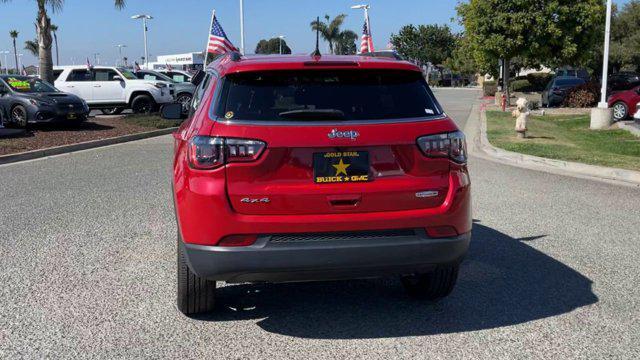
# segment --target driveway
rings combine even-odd
[[[231,285],[220,288],[218,314],[190,320],[175,309],[175,227],[169,186],[171,137],[167,136],[0,167],[0,358],[240,358],[315,359],[340,358],[640,358],[640,290],[640,190],[511,167],[476,158],[470,160],[474,197],[474,232],[469,256],[463,265],[458,285],[450,297],[435,304],[409,300],[394,279],[292,284]],[[438,89],[436,94],[449,114],[463,127],[479,91]]]

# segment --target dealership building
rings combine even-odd
[[[203,69],[204,57],[202,52],[191,52],[189,53],[178,54],[172,55],[165,55],[157,56],[156,62],[149,62],[149,68],[156,70],[161,69],[165,69],[169,64],[173,69],[188,70],[194,70]]]

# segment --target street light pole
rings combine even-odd
[[[279,54],[282,55],[282,42],[285,37],[284,35],[280,35],[279,37],[278,35],[279,41]]]
[[[119,44],[114,46],[118,47],[119,51],[119,61],[123,61],[122,50],[123,47],[127,47],[128,46],[123,44]],[[117,66],[117,63],[116,64]]]
[[[602,84],[601,93],[601,100],[598,105],[598,107],[604,109],[608,108],[608,104],[606,100],[607,96],[608,67],[609,59],[610,37],[611,20],[612,4],[612,0],[607,0],[606,16],[605,31],[604,48],[603,61]]]
[[[607,96],[607,85],[609,54],[610,32],[611,24],[612,0],[607,0],[605,31],[602,76],[601,98],[596,108],[591,108],[590,129],[607,129],[611,126],[614,116],[613,111],[614,110],[608,107]]]
[[[240,0],[240,27],[241,37],[240,41],[241,53],[243,56],[245,53],[245,45],[244,24],[244,11],[243,0]]]
[[[355,5],[350,7],[353,9],[363,9],[364,11],[364,15],[367,28],[369,35],[370,40],[371,38],[371,47],[374,47],[373,46],[373,39],[368,10],[370,9],[370,5],[368,4],[362,4],[360,5]],[[371,48],[368,50],[372,53],[375,49]]]
[[[148,29],[147,28],[147,20],[153,19],[153,17],[149,15],[143,14],[138,14],[140,15],[135,15],[130,18],[135,19],[142,19],[143,27],[144,46],[145,58],[145,68],[149,69],[148,68],[148,50],[147,33]]]
[[[11,52],[7,51],[2,51],[0,53],[4,54],[4,60],[3,64],[5,69],[5,73],[8,74],[7,57],[7,55]]]

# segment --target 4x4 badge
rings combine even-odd
[[[332,130],[329,134],[328,132],[328,136],[330,139],[341,138],[348,138],[352,140],[356,140],[360,133],[354,130],[339,131],[336,129],[332,129]]]

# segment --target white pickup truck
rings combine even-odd
[[[166,81],[144,80],[139,79],[129,69],[118,67],[97,66],[89,68],[85,65],[54,67],[54,73],[56,77],[55,87],[64,92],[74,94],[85,100],[91,109],[99,109],[105,114],[117,114],[129,108],[135,113],[148,113],[155,110],[159,105],[174,102],[174,85]]]

